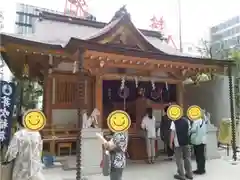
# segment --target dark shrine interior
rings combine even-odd
[[[158,83],[154,83],[154,84],[150,81],[141,81],[137,82],[133,80],[134,81],[125,81],[124,86],[122,86],[122,80],[103,80],[103,119],[107,119],[108,114],[115,110],[125,110],[129,115],[131,119],[132,123],[131,128],[136,129],[140,123],[143,116],[147,107],[152,107],[152,108],[167,104],[171,103],[176,102],[176,84]],[[108,122],[104,121],[103,128],[107,128],[107,123]],[[154,107],[151,105],[155,105]]]

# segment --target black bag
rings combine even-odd
[[[111,171],[111,153],[110,155],[109,151],[104,151],[103,155],[102,166],[101,164],[102,168],[102,172],[103,176],[109,176]]]

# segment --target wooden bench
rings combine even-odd
[[[80,130],[79,128],[73,127],[68,127],[70,126],[65,127],[61,126],[62,127],[54,126],[50,127],[52,128],[43,129],[41,133],[43,137],[43,143],[46,144],[46,143],[49,144],[50,149],[49,147],[51,153],[54,154],[60,154],[61,149],[66,148],[70,149],[69,150],[69,154],[73,153],[72,152],[72,143],[75,142],[76,142],[77,136]],[[56,150],[56,145],[57,147],[57,153]]]
[[[72,143],[67,143],[61,142],[63,143],[58,143],[58,156],[62,155],[61,154],[61,149],[64,149],[62,148],[66,149],[66,147],[69,151],[69,155],[73,154],[72,153]]]

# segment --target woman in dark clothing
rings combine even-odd
[[[169,107],[170,106],[166,106],[164,109],[164,111],[165,115],[163,116],[162,117],[161,123],[160,125],[160,129],[161,137],[162,141],[164,141],[165,146],[167,149],[167,154],[169,159],[171,160],[174,154],[174,151],[169,147],[170,135],[171,131],[170,128],[172,120],[169,119],[167,115],[167,111]]]

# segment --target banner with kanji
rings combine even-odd
[[[12,122],[13,109],[14,107],[15,99],[14,94],[15,96],[15,91],[16,87],[14,83],[10,82],[2,81],[0,81],[0,143],[6,144],[9,142],[11,134]]]

